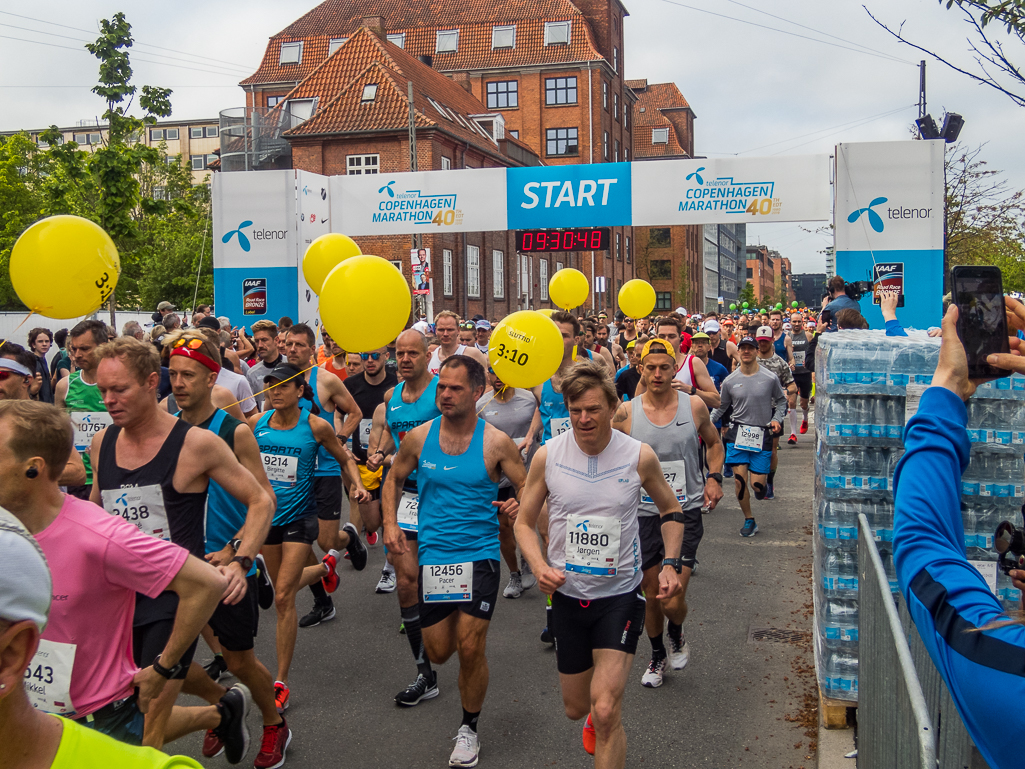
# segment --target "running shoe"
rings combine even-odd
[[[800,433],[803,434],[807,433],[809,424],[807,419],[803,419],[802,423],[800,427]]]
[[[214,730],[219,738],[223,741],[225,756],[229,764],[236,765],[244,759],[249,747],[250,737],[246,720],[251,700],[249,689],[244,684],[236,683],[222,696],[218,704],[222,717],[222,723]]]
[[[766,500],[774,500],[774,483],[766,483],[766,494],[764,498]]]
[[[536,586],[537,580],[530,567],[528,562],[521,555],[520,562],[520,575],[522,590],[526,590]]]
[[[462,725],[459,729],[455,738],[456,745],[450,757],[449,767],[473,767],[477,765],[480,746],[478,735],[467,725]]]
[[[503,592],[503,597],[513,599],[520,597],[523,592],[520,573],[514,572],[510,573],[509,581]]]
[[[368,546],[377,546],[379,539],[379,535],[377,531],[367,533],[365,540]]]
[[[258,602],[261,609],[267,610],[273,605],[275,592],[273,584],[263,556],[258,554],[255,559],[258,569]]]
[[[337,590],[340,581],[336,570],[337,564],[337,557],[333,554],[337,552],[333,550],[322,558],[322,565],[327,569],[327,573],[321,580],[323,586],[326,592],[330,594]]]
[[[228,675],[228,669],[225,661],[222,655],[217,654],[211,662],[204,666],[204,669],[211,679],[215,682]]]
[[[732,466],[727,465],[724,468],[722,473],[724,478],[729,478],[734,477],[734,472]]]
[[[669,643],[668,660],[673,670],[682,670],[689,663],[690,651],[689,646],[685,639],[681,638],[675,640],[669,635]]]
[[[437,672],[432,670],[429,677],[423,674],[419,674],[414,682],[403,691],[396,695],[394,699],[396,704],[409,707],[415,706],[424,700],[436,698],[440,693],[437,683]]]
[[[555,642],[554,637],[551,633],[548,626],[546,626],[541,630],[540,640],[544,643],[551,645],[554,645]]]
[[[380,594],[391,593],[395,591],[396,587],[396,578],[394,572],[383,570],[379,581],[376,587],[376,593]]]
[[[276,769],[285,763],[285,754],[292,738],[292,734],[283,718],[280,724],[263,726],[263,735],[260,750],[254,762],[255,769]]]
[[[280,681],[275,681],[274,685],[275,697],[275,702],[276,708],[279,714],[283,714],[289,707],[290,693],[289,687]]]
[[[650,688],[657,688],[662,685],[664,672],[666,665],[666,656],[656,657],[653,656],[645,672],[642,677],[642,686]]]
[[[315,602],[313,607],[310,612],[299,620],[299,627],[304,628],[314,627],[322,623],[335,619],[336,613],[333,603],[321,605]]]
[[[788,445],[795,446],[797,445],[798,441],[796,434],[792,433],[788,440]]]
[[[591,715],[588,713],[582,732],[582,736],[583,746],[586,752],[591,755],[595,755],[596,743],[596,732],[591,719]]]
[[[758,528],[754,518],[746,518],[743,526],[740,532],[741,536],[746,537],[752,537],[758,532]]]
[[[202,748],[202,754],[204,757],[211,758],[218,756],[224,751],[224,743],[214,730],[207,730],[204,737]]]
[[[399,631],[398,629],[399,634],[405,635],[406,634],[406,630],[405,626],[404,621],[400,623]]]
[[[355,526],[351,522],[345,524],[341,529],[349,535],[349,543],[345,549],[355,570],[361,571],[366,567],[368,556],[368,552],[366,547],[361,539]]]

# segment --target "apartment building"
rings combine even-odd
[[[746,247],[747,259],[747,270],[746,281],[753,285],[755,301],[761,306],[762,301],[767,301],[775,296],[775,268],[772,253],[765,245],[755,245]]]

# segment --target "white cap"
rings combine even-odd
[[[771,340],[774,339],[774,333],[771,327],[767,326],[762,326],[758,328],[755,336],[756,340],[767,339]]]
[[[681,315],[685,316],[688,314],[685,308],[681,306],[681,307],[676,308],[675,312]]]
[[[46,627],[52,594],[52,580],[44,554],[38,544],[25,527],[7,510],[0,508],[0,618],[14,622],[29,620],[35,623],[41,632]]]
[[[416,330],[425,335],[429,334],[429,325],[426,321],[422,320],[417,322],[412,325],[412,329]]]
[[[702,329],[705,333],[715,333],[720,331],[720,325],[718,321],[714,319],[709,319],[703,324]]]

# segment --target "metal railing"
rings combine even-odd
[[[986,765],[972,743],[944,682],[932,661],[910,616],[902,596],[895,601],[868,519],[863,514],[859,516],[858,550],[859,570],[859,648],[858,769],[985,769]]]
[[[291,147],[288,140],[281,134],[301,123],[302,119],[289,113],[281,106],[270,108],[243,107],[221,110],[219,118],[221,171],[237,171],[264,170],[291,167]]]

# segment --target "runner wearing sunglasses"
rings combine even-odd
[[[475,324],[471,321],[464,321],[459,324],[458,339],[460,345],[469,347],[474,346],[476,341]]]

